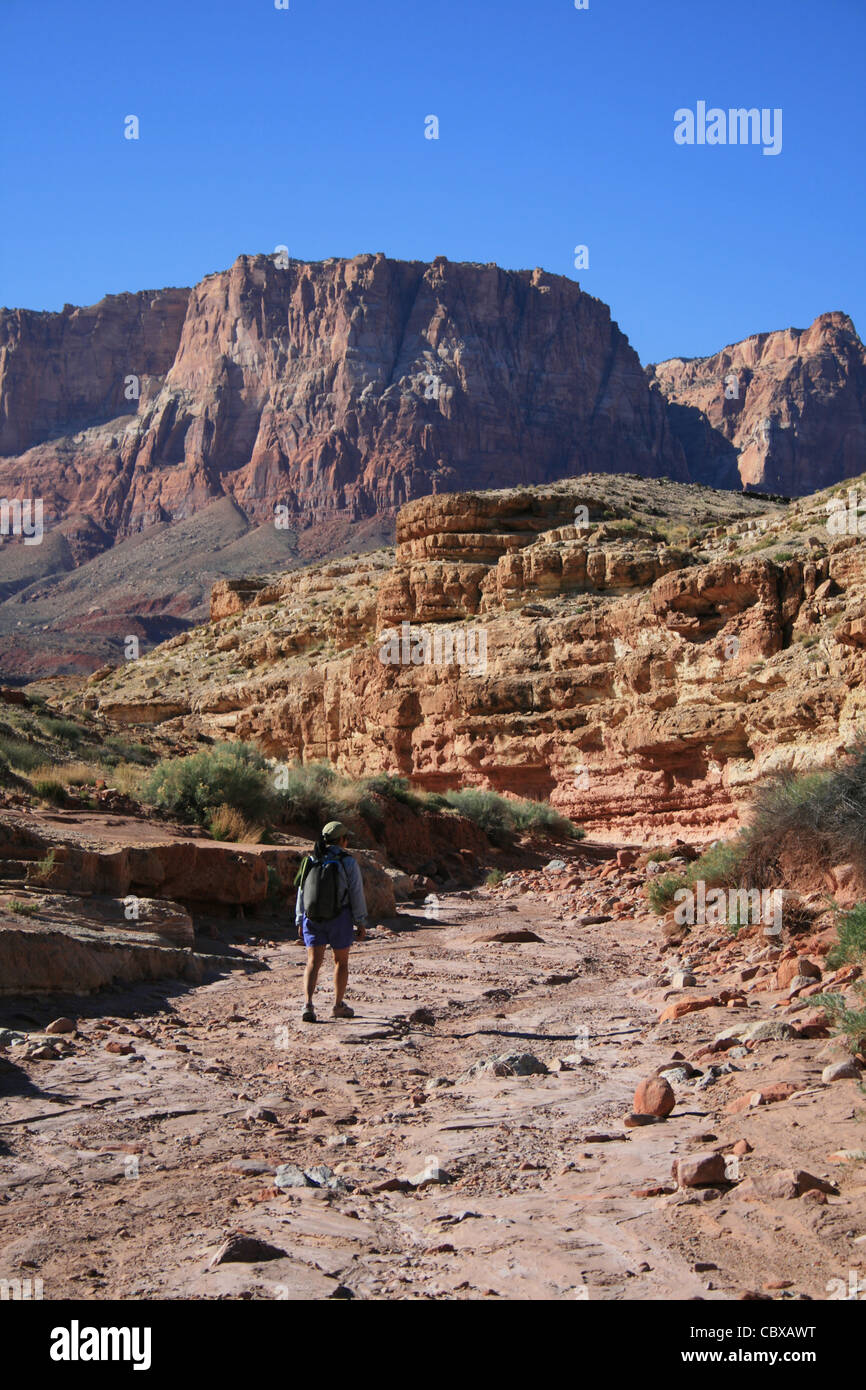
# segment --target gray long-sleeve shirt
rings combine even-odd
[[[367,927],[367,910],[360,867],[355,859],[350,854],[342,853],[337,857],[346,882],[346,897],[343,904],[350,906],[354,925]],[[295,913],[296,925],[300,925],[303,915],[303,885],[300,885],[297,892]]]

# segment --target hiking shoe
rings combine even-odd
[[[354,1010],[344,1003],[340,1003],[339,1005],[335,1005],[331,1015],[336,1018],[354,1018]]]
[[[316,1022],[316,1016],[314,1008],[312,1004],[307,1004],[304,1009],[302,1015],[302,1021],[306,1023],[311,1023]]]

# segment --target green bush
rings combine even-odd
[[[515,830],[515,822],[506,799],[491,791],[474,788],[465,788],[460,790],[449,791],[444,794],[447,804],[476,824],[492,839],[503,841]]]
[[[41,748],[22,740],[6,737],[0,737],[0,754],[12,768],[19,771],[28,772],[45,763],[46,759],[45,747]]]
[[[741,836],[743,851],[742,870],[757,887],[766,880],[781,850],[788,847],[805,851],[813,863],[826,866],[833,863],[850,862],[866,870],[866,742],[861,738],[849,751],[846,759],[835,769],[802,775],[788,773],[778,777],[757,792],[753,805],[753,819]]]
[[[105,753],[112,755],[107,760],[113,764],[118,761],[142,765],[149,765],[153,760],[153,755],[145,745],[138,743],[131,743],[116,735],[110,735],[104,741]]]
[[[859,903],[849,911],[839,914],[836,923],[838,940],[828,956],[828,963],[833,969],[848,964],[859,964],[866,961],[866,903]]]
[[[655,913],[665,913],[673,904],[675,895],[678,890],[687,886],[684,878],[674,874],[665,874],[652,878],[649,885],[648,898],[650,906]]]
[[[689,886],[703,880],[708,888],[739,886],[741,879],[742,864],[745,852],[745,848],[739,836],[733,840],[713,845],[688,867],[684,876]]]
[[[862,1009],[848,1007],[843,995],[834,993],[815,995],[811,1002],[826,1012],[832,1024],[847,1038],[852,1051],[858,1051],[866,1038],[866,984],[860,982],[855,988],[863,1000],[864,1005]]]
[[[363,814],[369,793],[386,798],[392,798],[415,809],[420,809],[425,805],[427,798],[413,791],[407,779],[393,774],[381,773],[365,778],[361,783],[361,809]]]
[[[505,875],[501,869],[497,868],[493,868],[487,873],[485,881],[487,887],[495,887],[501,882]]]
[[[164,760],[158,763],[144,783],[141,793],[144,800],[161,809],[184,819],[206,824],[212,814],[221,806],[231,807],[251,819],[263,819],[273,812],[276,802],[271,769],[260,751],[252,745],[241,743],[224,743],[183,758]]]
[[[326,761],[304,764],[297,763],[281,770],[276,800],[279,815],[286,822],[315,823],[320,827],[330,820],[338,819],[346,804],[339,791],[343,780],[334,768]]]
[[[584,832],[547,803],[528,800],[512,800],[489,790],[466,788],[458,791],[450,791],[443,794],[446,803],[479,826],[492,840],[501,842],[520,831],[536,831],[567,835],[577,839],[583,838]]]
[[[518,830],[538,831],[567,836],[579,840],[584,838],[585,832],[570,820],[557,811],[548,803],[529,800],[521,800],[507,803]]]
[[[31,784],[33,792],[41,799],[48,801],[57,806],[65,806],[70,800],[65,786],[54,778],[37,778]]]
[[[51,736],[65,742],[76,744],[88,736],[87,731],[81,728],[76,722],[71,720],[43,715],[39,717],[43,730]]]

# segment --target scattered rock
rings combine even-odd
[[[548,1075],[548,1067],[532,1053],[511,1053],[480,1061],[469,1069],[468,1076],[472,1077],[486,1073],[502,1077],[511,1076]]]
[[[845,1079],[861,1079],[862,1075],[861,1069],[854,1059],[841,1061],[828,1065],[822,1072],[822,1082],[829,1083]]]
[[[515,944],[535,942],[540,944],[543,940],[537,934],[527,929],[504,929],[492,933],[488,933],[474,938],[475,943],[490,943],[497,942],[507,944]]]
[[[429,1008],[420,1007],[413,1011],[409,1016],[409,1022],[413,1024],[427,1026],[433,1026],[436,1021],[435,1016]]]
[[[747,1043],[757,1043],[769,1041],[783,1041],[793,1039],[796,1035],[793,1027],[781,1020],[764,1019],[756,1022],[739,1034],[740,1041]]]
[[[783,959],[777,967],[776,976],[776,981],[778,989],[786,989],[797,977],[808,977],[809,983],[821,979],[822,972],[819,967],[805,956]]]
[[[702,996],[680,1000],[666,1007],[659,1016],[659,1022],[674,1021],[691,1013],[703,1010],[719,1004],[719,999],[714,996]]]
[[[246,1175],[263,1175],[271,1172],[272,1165],[258,1160],[236,1158],[229,1161],[227,1167],[231,1171]]]
[[[680,1188],[705,1186],[722,1184],[727,1180],[725,1159],[723,1154],[714,1151],[705,1153],[689,1155],[675,1160],[672,1166],[672,1174]]]
[[[633,1104],[636,1115],[664,1118],[670,1114],[676,1103],[676,1097],[673,1088],[664,1077],[656,1075],[642,1080],[636,1089]]]
[[[44,1031],[48,1034],[67,1034],[76,1032],[77,1025],[75,1021],[67,1017],[60,1017],[49,1024]]]
[[[284,1258],[288,1255],[286,1251],[254,1236],[241,1232],[236,1232],[229,1235],[223,1244],[210,1260],[210,1268],[231,1262],[254,1263]]]

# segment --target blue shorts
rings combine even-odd
[[[309,921],[305,914],[302,919],[303,938],[305,946],[328,946],[335,950],[341,950],[351,946],[354,941],[354,930],[351,909],[347,907],[335,918],[327,921],[315,922]]]

